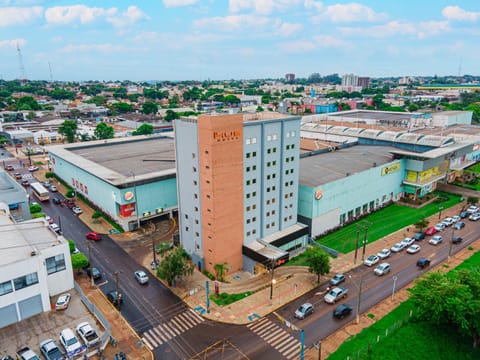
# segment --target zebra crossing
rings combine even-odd
[[[287,359],[295,359],[299,357],[301,349],[301,343],[283,328],[266,318],[263,318],[247,325],[248,328],[259,336],[273,347]]]
[[[172,318],[167,322],[156,326],[143,333],[142,337],[142,341],[152,350],[167,342],[171,339],[187,331],[197,325],[205,321],[205,319],[200,316],[191,309],[179,314]]]

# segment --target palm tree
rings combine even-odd
[[[224,280],[225,275],[228,270],[227,265],[228,267],[228,263],[226,262],[223,263],[214,265],[214,268],[216,275],[217,280],[223,282]]]

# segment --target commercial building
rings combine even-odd
[[[73,288],[73,273],[68,242],[62,237],[49,230],[46,222],[42,219],[29,220],[16,224],[10,219],[7,206],[0,204],[0,250],[2,255],[0,259],[0,328],[12,324],[39,313],[51,310],[50,297],[66,291]]]
[[[5,203],[8,207],[10,216],[17,222],[28,220],[31,218],[30,214],[28,196],[26,191],[15,179],[2,169],[0,169],[0,202]],[[3,160],[3,165],[8,164],[8,161]]]
[[[299,139],[300,118],[264,113],[247,115],[246,114],[201,116],[197,118],[184,118],[175,121],[175,140],[176,148],[180,238],[183,246],[190,255],[198,268],[214,272],[214,265],[227,263],[230,271],[245,270],[252,272],[268,267],[279,265],[288,259],[291,252],[306,245],[308,229],[305,225],[297,223],[299,160]]]
[[[133,230],[141,223],[158,216],[171,216],[173,211],[177,210],[177,199],[175,173],[175,161],[173,139],[161,136],[138,136],[127,138],[105,140],[54,146],[48,147],[51,166],[54,172],[79,194],[108,215],[125,230]]]

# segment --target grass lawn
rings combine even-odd
[[[433,202],[421,208],[417,209],[397,204],[393,204],[385,208],[375,212],[363,218],[357,222],[349,224],[338,230],[327,235],[317,238],[316,241],[341,253],[347,253],[355,249],[357,233],[357,223],[362,223],[369,222],[367,237],[369,243],[373,242],[382,238],[387,235],[414,223],[421,219],[423,216],[428,217],[439,212],[439,207],[441,206],[446,209],[459,203],[461,197],[457,195],[437,192],[438,195],[448,197],[448,201],[438,202]],[[303,255],[299,255],[289,261],[286,265],[295,266],[305,266]],[[360,230],[360,243],[363,241],[364,231]],[[409,234],[413,235],[416,230],[412,225]]]
[[[344,342],[337,350],[329,356],[328,360],[362,359],[386,359],[393,360],[426,359],[459,360],[480,359],[480,349],[473,350],[471,337],[459,335],[451,326],[437,327],[424,322],[418,322],[414,320],[401,324],[402,320],[408,319],[410,311],[413,310],[413,303],[407,300],[389,314],[368,328],[364,329],[361,333]],[[456,269],[467,268],[472,268],[480,265],[480,252],[476,252]],[[377,344],[377,336],[381,338]],[[455,274],[453,269],[449,274]],[[388,328],[388,336],[385,335]]]
[[[464,170],[469,171],[470,171],[474,173],[480,173],[480,163],[478,163],[474,165]]]
[[[238,294],[236,294],[220,293],[218,297],[214,294],[209,295],[210,300],[211,300],[220,306],[225,306],[249,296],[253,293],[249,291],[246,292]]]

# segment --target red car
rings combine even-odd
[[[437,230],[432,226],[431,226],[427,228],[425,232],[426,235],[430,235],[430,236],[435,234],[436,232],[437,234]]]
[[[102,235],[96,232],[90,232],[86,234],[86,238],[88,239],[97,241],[102,239]]]

